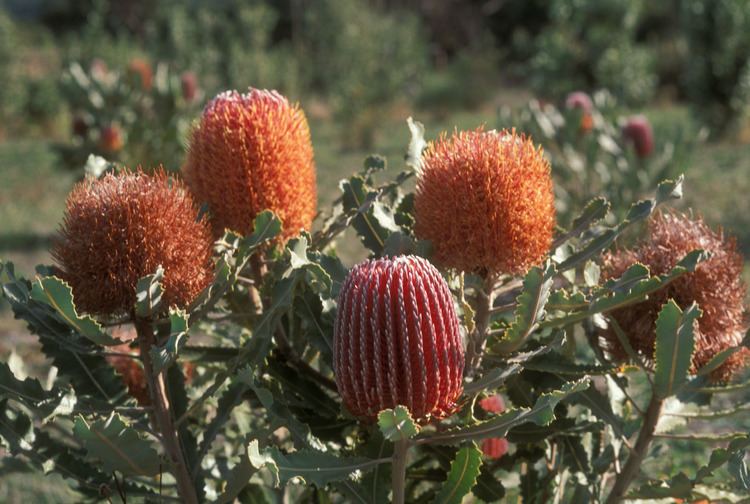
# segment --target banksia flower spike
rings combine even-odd
[[[505,404],[503,398],[498,394],[494,394],[484,398],[479,402],[480,407],[486,412],[498,414],[503,412],[505,409]]]
[[[450,415],[457,407],[457,400],[462,392],[464,355],[458,320],[449,288],[439,272],[426,260],[414,255],[366,261],[354,267],[345,281],[340,293],[334,336],[334,368],[337,386],[346,407],[353,415],[366,420],[374,420],[380,410],[405,405],[417,421],[423,423]]]
[[[51,253],[58,264],[61,277],[71,285],[77,307],[85,312],[98,315],[131,313],[135,302],[135,290],[138,279],[155,272],[160,264],[164,269],[164,306],[186,307],[212,280],[212,240],[208,223],[197,220],[198,209],[189,193],[180,181],[172,179],[161,169],[151,176],[141,171],[109,174],[98,180],[85,180],[76,185],[67,199],[64,220]]]
[[[214,232],[218,237],[226,228],[246,234],[252,231],[253,220],[257,214],[266,209],[274,211],[282,221],[284,241],[297,235],[301,229],[309,230],[316,212],[317,202],[316,177],[310,133],[305,115],[298,105],[291,105],[285,97],[274,91],[251,89],[245,95],[232,90],[220,94],[205,107],[200,122],[193,131],[189,146],[187,160],[183,170],[187,183],[199,201],[208,203],[212,216]]]
[[[735,241],[724,236],[721,231],[713,231],[701,220],[674,213],[662,213],[652,218],[647,239],[631,250],[609,253],[604,256],[602,272],[604,280],[618,278],[631,266],[637,262],[646,265],[652,274],[661,275],[667,273],[688,253],[698,248],[711,253],[711,258],[698,265],[695,272],[686,274],[652,295],[644,302],[615,311],[612,316],[625,333],[633,349],[649,363],[653,356],[655,339],[655,323],[661,307],[671,298],[684,310],[696,301],[703,312],[696,326],[694,352],[692,357],[691,372],[696,372],[721,351],[740,344],[748,327],[744,299],[746,287],[742,280],[743,259],[737,250]],[[742,349],[734,354],[710,376],[716,381],[725,381],[744,366],[750,354],[750,350]],[[625,360],[627,356],[612,328],[602,334],[603,347],[617,360]]]
[[[487,438],[482,441],[481,446],[481,450],[486,457],[492,459],[499,459],[507,453],[509,444],[506,438],[495,438]]]
[[[111,124],[111,125],[104,127],[100,130],[99,147],[104,153],[114,153],[120,151],[124,145],[123,133],[120,127],[116,124]]]
[[[480,129],[456,133],[449,138],[443,136],[427,147],[418,179],[415,200],[415,231],[418,237],[432,241],[435,262],[440,266],[490,276],[500,273],[521,274],[542,261],[550,248],[555,222],[554,196],[549,164],[540,148],[535,147],[531,139],[512,131],[486,131]]]
[[[652,153],[654,149],[654,137],[652,128],[648,119],[642,115],[638,115],[628,118],[622,130],[623,137],[625,141],[633,145],[635,151],[637,156],[642,159],[649,157]]]

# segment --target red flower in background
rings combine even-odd
[[[114,153],[120,151],[124,145],[124,136],[121,128],[117,124],[113,124],[100,129],[99,148],[106,153]]]
[[[504,438],[487,438],[482,440],[481,449],[485,456],[492,459],[499,459],[507,453],[509,445],[508,441]]]
[[[198,81],[197,77],[195,73],[190,71],[186,71],[181,74],[180,79],[182,95],[186,102],[190,103],[194,101],[197,97],[199,88],[198,87]]]
[[[138,58],[134,58],[129,63],[127,67],[127,72],[129,77],[136,80],[136,84],[140,86],[143,91],[148,91],[152,88],[153,82],[153,71],[149,62],[144,59]]]
[[[622,130],[623,138],[633,146],[638,157],[642,159],[650,156],[654,149],[654,137],[652,128],[648,119],[642,115],[639,115],[628,118]]]
[[[401,256],[362,262],[352,269],[342,287],[339,297],[334,336],[334,368],[337,386],[346,407],[355,416],[374,421],[379,411],[399,405],[406,406],[417,421],[423,423],[452,414],[463,389],[464,351],[453,300],[447,284],[438,271],[427,260],[414,256]]]

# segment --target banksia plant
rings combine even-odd
[[[652,153],[654,149],[654,137],[652,128],[648,119],[642,115],[636,115],[627,119],[623,127],[622,132],[624,140],[633,146],[637,156],[642,159],[649,157]]]
[[[633,264],[640,263],[648,267],[652,275],[666,274],[688,253],[696,249],[702,249],[710,253],[711,257],[699,265],[696,270],[677,279],[642,302],[613,312],[612,316],[625,333],[633,349],[649,362],[654,353],[656,320],[663,305],[672,298],[683,310],[696,301],[703,313],[695,331],[695,346],[691,364],[691,372],[696,372],[721,351],[740,344],[748,327],[744,302],[746,287],[742,279],[743,260],[737,249],[735,241],[724,236],[722,231],[711,230],[702,219],[674,213],[660,213],[651,220],[647,239],[633,249],[604,254],[602,273],[604,280],[618,278]],[[711,375],[714,380],[725,381],[745,365],[750,350],[742,349],[731,356]],[[616,360],[625,360],[627,356],[613,328],[603,332],[603,345]]]
[[[309,127],[304,113],[300,108],[275,91],[251,89],[243,95],[235,91],[224,92],[209,102],[191,136],[187,159],[183,171],[187,182],[199,202],[208,202],[215,234],[219,235],[227,228],[245,234],[251,232],[255,215],[269,208],[281,218],[283,226],[283,240],[298,234],[301,229],[309,230],[316,212],[317,202],[316,177]]]
[[[413,255],[365,261],[354,267],[345,281],[340,292],[334,332],[334,370],[337,387],[349,412],[365,420],[374,420],[379,411],[399,405],[405,405],[417,422],[426,423],[453,413],[462,390],[464,354],[458,321],[449,287],[435,267],[424,259]]]
[[[418,237],[432,241],[435,262],[442,267],[491,276],[501,273],[522,274],[532,266],[541,262],[549,250],[555,223],[554,195],[549,162],[530,139],[513,131],[487,131],[480,129],[456,133],[449,138],[443,135],[425,150],[415,196],[415,232]]]
[[[212,241],[208,223],[197,219],[198,209],[189,193],[181,182],[171,178],[161,169],[150,175],[141,171],[110,174],[99,180],[85,180],[76,185],[67,199],[64,220],[51,253],[59,267],[61,277],[71,285],[77,306],[84,311],[96,315],[130,314],[134,308],[136,285],[139,279],[156,271],[159,266],[164,267],[164,306],[186,307],[212,279]]]

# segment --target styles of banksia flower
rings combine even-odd
[[[227,228],[245,234],[251,232],[255,215],[267,209],[274,211],[282,221],[284,241],[297,235],[301,229],[309,230],[316,212],[317,202],[316,175],[309,127],[304,113],[298,105],[289,103],[287,99],[275,91],[251,89],[243,95],[235,91],[224,92],[208,103],[197,126],[193,130],[183,171],[186,181],[198,201],[208,203],[215,235],[219,235]]]
[[[463,389],[464,352],[453,300],[447,284],[435,267],[422,258],[410,255],[366,261],[352,268],[340,291],[334,334],[334,369],[337,387],[348,410],[355,416],[367,420],[374,420],[380,410],[405,405],[417,422],[424,423],[450,415],[457,407],[457,401]]]
[[[197,221],[198,209],[183,183],[168,176],[162,168],[151,175],[140,171],[109,174],[98,180],[87,179],[77,184],[67,198],[64,220],[51,252],[59,267],[59,276],[71,285],[78,309],[97,315],[129,314],[133,310],[138,279],[155,272],[160,265],[164,268],[163,289],[164,306],[186,307],[212,280],[212,241],[209,226],[204,220]]]
[[[642,159],[649,157],[654,149],[654,137],[652,127],[648,119],[642,115],[636,115],[627,119],[622,129],[622,133],[624,140],[628,143],[632,144],[637,156]]]
[[[633,264],[640,263],[648,267],[652,275],[666,275],[687,253],[699,248],[710,253],[712,257],[697,266],[695,271],[681,276],[643,302],[614,311],[611,315],[624,332],[634,350],[650,363],[653,358],[655,339],[655,325],[660,309],[671,298],[684,310],[696,301],[703,313],[696,325],[694,335],[694,351],[691,364],[691,372],[696,372],[721,351],[740,344],[748,327],[747,312],[744,302],[746,287],[742,280],[743,260],[733,239],[725,237],[721,230],[713,231],[701,219],[675,213],[660,213],[650,220],[648,238],[632,249],[608,253],[603,258],[602,276],[604,280],[618,278]],[[750,354],[750,350],[743,348],[732,355],[710,375],[714,381],[727,381],[736,372],[744,367]],[[602,346],[617,360],[624,360],[628,357],[612,327],[602,333]]]
[[[432,241],[435,262],[442,267],[477,273],[489,277],[500,273],[521,274],[542,261],[550,248],[555,222],[554,194],[549,162],[529,138],[512,131],[486,131],[481,128],[473,131],[456,132],[449,139],[444,135],[427,147],[423,157],[415,195],[415,232],[418,237]]]

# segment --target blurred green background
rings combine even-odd
[[[745,255],[750,257],[750,197],[750,0],[666,0],[659,2],[632,0],[195,0],[0,0],[0,257],[14,261],[20,271],[30,274],[35,264],[50,262],[46,249],[62,215],[65,195],[80,177],[90,151],[129,165],[180,167],[186,133],[207,99],[224,89],[274,88],[303,105],[310,122],[318,169],[321,209],[338,197],[338,180],[359,168],[366,154],[377,153],[387,156],[392,172],[398,171],[409,136],[405,118],[413,116],[425,124],[428,139],[455,128],[508,126],[502,119],[534,99],[563,108],[568,92],[608,90],[616,118],[642,112],[652,121],[657,149],[680,148],[680,142],[706,137],[688,156],[673,157],[673,172],[686,174],[685,200],[680,203],[736,236]],[[34,346],[4,304],[0,306],[0,357],[14,352],[33,357]],[[20,502],[26,487],[47,502],[69,502],[70,496],[24,480],[0,482],[0,502]],[[357,242],[350,237],[339,246],[349,265],[363,256]]]

